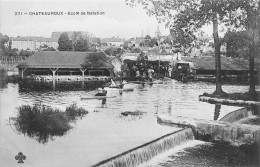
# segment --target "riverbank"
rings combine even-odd
[[[220,98],[224,99],[237,100],[252,101],[260,101],[260,92],[258,91],[256,91],[256,92],[252,94],[252,93],[247,92],[243,93],[238,92],[232,93],[228,93],[227,96],[223,96]],[[214,94],[204,93],[203,92],[203,96],[210,97],[216,98],[215,97],[215,95]]]

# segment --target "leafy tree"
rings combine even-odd
[[[35,53],[33,51],[21,50],[19,56],[24,57],[29,57]]]
[[[57,51],[52,47],[46,47],[48,48],[44,48],[43,51]]]
[[[250,80],[250,84],[249,93],[253,94],[256,93],[255,86],[254,64],[254,58],[257,57],[257,48],[259,47],[260,39],[260,0],[241,0],[241,8],[243,8],[247,15],[246,22],[246,29],[250,40],[249,45],[249,70],[250,74],[249,78]]]
[[[158,46],[158,42],[156,38],[152,38],[149,42],[150,43],[148,43],[150,47]]]
[[[98,52],[94,53],[90,53],[88,57],[86,57],[85,63],[81,66],[86,67],[99,67],[103,65],[103,61],[105,60],[106,56],[107,55],[103,52]]]
[[[59,39],[58,42],[59,45],[58,50],[61,51],[71,51],[72,49],[72,42],[69,38],[68,34],[64,32],[64,33],[61,34]]]
[[[72,44],[72,51],[77,51],[76,48],[77,43],[78,45],[78,41],[81,37],[82,39],[82,33],[77,31],[74,31],[72,34],[71,40]]]
[[[74,45],[74,51],[88,51],[89,49],[89,45],[88,41],[81,36],[80,36],[78,40],[77,39]]]
[[[108,55],[115,56],[119,56],[123,54],[125,51],[123,48],[119,48],[111,47],[107,49],[106,48],[105,53]]]
[[[4,34],[0,33],[0,52],[1,50],[4,54],[5,50],[5,42],[6,44],[9,40],[9,37],[6,35],[2,35]]]
[[[250,78],[249,76],[250,84],[249,93],[254,94],[255,92],[255,85],[254,64],[254,58],[257,57],[257,50],[259,49],[260,33],[260,0],[236,0],[238,1],[234,1],[233,5],[228,15],[224,20],[226,24],[227,25],[231,27],[229,28],[237,29],[242,30],[240,29],[246,30],[247,38],[249,39],[248,43],[249,49],[249,68]],[[233,10],[236,9],[238,10]]]
[[[147,40],[151,40],[151,36],[147,35],[146,35],[144,39]]]
[[[164,39],[163,43],[171,45],[173,45],[173,41],[175,41],[175,38],[174,38],[170,35],[168,36]]]
[[[100,47],[101,45],[101,39],[99,38],[93,38],[92,41],[92,45]]]
[[[131,42],[128,40],[129,41],[125,41],[123,45],[123,48],[126,49],[130,49]]]
[[[216,89],[213,94],[216,96],[226,96],[227,94],[223,92],[221,82],[221,78],[220,47],[221,45],[218,33],[218,27],[219,23],[232,20],[234,18],[229,18],[227,17],[230,11],[237,11],[240,7],[235,0],[199,0],[201,1],[193,0],[181,0],[183,1],[175,0],[168,1],[158,0],[157,1],[151,0],[126,0],[126,3],[131,6],[135,6],[137,3],[141,3],[148,13],[156,16],[159,21],[167,22],[165,26],[170,26],[173,30],[174,33],[178,33],[177,38],[179,35],[185,39],[188,37],[188,41],[192,38],[192,34],[204,25],[207,24],[212,24],[214,41],[215,55],[216,79]],[[246,0],[244,1],[250,1]]]
[[[225,44],[226,42],[226,49],[227,57],[241,57],[247,59],[248,59],[248,53],[250,40],[247,35],[246,31],[234,32],[236,31],[229,31],[225,34],[224,39]]]
[[[131,52],[134,53],[141,53],[142,51],[140,48],[134,47]]]

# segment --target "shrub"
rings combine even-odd
[[[60,111],[62,110],[52,108],[44,105],[38,105],[36,104],[32,106],[28,105],[23,105],[19,107],[18,108],[18,115],[17,117],[13,119],[17,131],[27,135],[30,137],[34,138],[40,142],[40,143],[44,143],[48,142],[49,138],[53,140],[53,136],[62,136],[68,132],[72,127],[70,124],[71,121],[75,121],[79,117],[83,118],[82,117],[88,113],[87,111],[82,108],[79,108],[74,104],[66,108],[65,112]]]

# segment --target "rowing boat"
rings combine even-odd
[[[117,96],[81,96],[81,99],[103,99],[110,98],[114,98]]]

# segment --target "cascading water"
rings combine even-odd
[[[226,115],[218,121],[222,121],[232,123],[244,118],[250,116],[252,116],[252,111],[247,109],[248,108],[241,108],[243,109],[239,109],[232,112]]]
[[[194,140],[194,136],[192,130],[193,129],[188,128],[187,129],[183,129],[166,135],[140,146],[128,151],[116,156],[109,159],[103,161],[93,166],[94,167],[134,167],[139,165],[152,159],[153,157],[174,147],[190,140]]]

